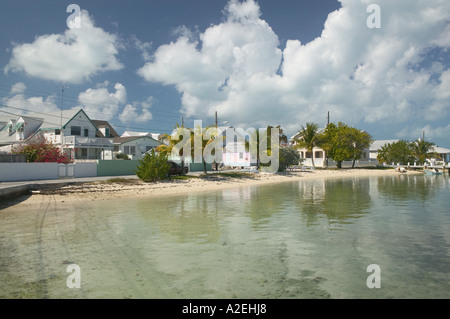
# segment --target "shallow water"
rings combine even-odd
[[[0,210],[0,298],[305,298],[450,298],[450,180],[445,176],[396,175],[388,177],[304,180],[299,182],[238,188],[176,197],[101,201],[72,204],[57,202],[50,195],[34,210],[23,210],[18,206]],[[366,282],[371,273],[366,270],[370,264],[379,264],[381,288],[369,289]],[[66,269],[71,264],[79,265],[81,288],[68,288],[67,279],[72,273]]]

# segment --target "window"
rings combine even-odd
[[[55,135],[61,135],[61,130],[59,129],[55,129]]]
[[[312,158],[312,153],[310,152],[306,152],[306,156],[304,157],[308,158]]]
[[[130,146],[130,155],[135,155],[136,151],[136,146]]]
[[[87,137],[89,136],[89,129],[84,129],[84,136]]]
[[[323,158],[323,152],[321,151],[316,151],[315,154],[315,158]]]
[[[110,137],[110,132],[109,127],[105,127],[105,137],[108,137],[106,138]]]
[[[83,148],[82,150],[81,148],[81,157],[86,158],[87,158],[87,149]]]
[[[151,150],[155,147],[151,146],[146,146],[146,152],[152,151]]]
[[[135,155],[136,151],[136,146],[124,146],[124,153],[128,155]]]
[[[124,153],[126,154],[130,154],[129,151],[129,146],[124,146]]]
[[[71,135],[78,136],[82,135],[81,134],[81,127],[79,126],[72,126],[71,129]]]

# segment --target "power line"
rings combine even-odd
[[[60,118],[58,115],[40,112],[35,112],[30,115],[10,112],[0,109],[0,113],[1,112],[19,117],[24,116],[33,117],[33,115],[43,115],[48,116],[55,117],[55,122],[51,122],[47,121],[45,123],[51,124],[56,126],[58,127],[61,125],[58,123],[56,123],[56,120]],[[148,128],[136,127],[125,125],[112,125],[112,127],[116,127],[140,131],[148,132],[153,130],[154,129]],[[8,106],[1,104],[0,105],[1,106],[9,108],[28,111],[29,110],[13,107]],[[155,129],[156,131],[169,132],[173,132],[173,128],[172,130],[166,129]],[[91,123],[90,121],[84,120],[79,120],[79,121],[87,123]],[[66,120],[70,120],[71,118],[62,116],[64,117],[61,117]]]

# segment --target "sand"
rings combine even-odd
[[[194,177],[184,180],[168,180],[149,183],[145,183],[135,179],[130,180],[129,183],[117,182],[118,183],[100,181],[94,182],[75,184],[64,186],[47,185],[36,191],[25,200],[22,199],[18,205],[33,205],[37,203],[41,203],[45,196],[53,195],[56,202],[67,202],[92,201],[128,198],[171,196],[199,192],[215,191],[220,189],[288,182],[310,179],[323,178],[364,177],[377,176],[391,176],[413,174],[424,174],[419,172],[411,171],[404,173],[397,172],[393,169],[384,170],[378,169],[345,169],[339,170],[331,169],[327,170],[317,169],[315,170],[302,172],[296,171],[273,174],[263,173],[249,173],[242,177],[217,175],[212,172],[206,176]]]

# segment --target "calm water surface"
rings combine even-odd
[[[246,187],[175,197],[103,201],[69,204],[57,202],[50,196],[34,209],[7,208],[0,212],[0,298],[450,298],[450,179],[446,176],[395,175],[387,177],[307,180],[296,182],[255,187]],[[368,277],[367,266],[376,263],[381,269],[381,288],[368,289],[366,282]],[[81,272],[81,289],[68,289],[66,282],[69,274],[66,267],[77,263]]]

